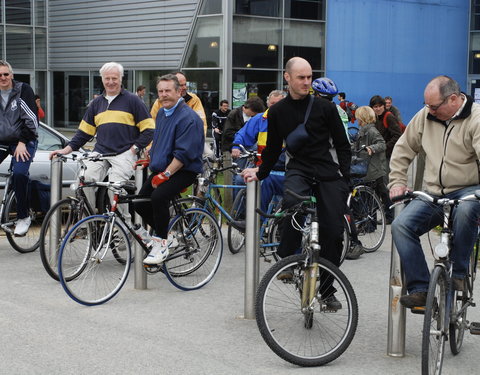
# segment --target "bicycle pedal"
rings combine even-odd
[[[424,315],[425,313],[425,308],[424,306],[420,306],[418,307],[414,307],[410,309],[412,313],[417,314]]]
[[[474,335],[480,335],[480,322],[471,322],[470,325],[470,333]]]

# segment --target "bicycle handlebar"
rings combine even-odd
[[[475,193],[467,195],[463,197],[455,199],[435,197],[425,192],[421,191],[406,191],[403,195],[397,196],[391,199],[393,203],[397,204],[398,203],[405,200],[411,200],[418,197],[428,202],[443,205],[455,205],[462,201],[471,200],[480,200],[480,190],[476,190]]]

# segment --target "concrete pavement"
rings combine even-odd
[[[15,252],[4,238],[0,238],[0,328],[2,336],[2,346],[0,352],[0,374],[250,374],[317,374],[324,371],[330,374],[420,374],[422,316],[407,313],[406,354],[405,358],[391,358],[386,355],[387,336],[388,280],[390,257],[390,238],[389,233],[383,245],[376,253],[363,255],[359,260],[345,262],[342,268],[352,283],[358,298],[360,316],[356,335],[348,350],[339,358],[323,368],[299,368],[284,361],[275,355],[261,339],[255,321],[238,318],[243,314],[244,252],[232,256],[225,245],[223,260],[219,270],[210,284],[197,291],[183,292],[173,287],[162,274],[148,276],[148,290],[135,290],[133,286],[133,268],[127,284],[113,300],[98,307],[84,307],[70,300],[59,284],[50,278],[43,269],[38,252],[23,255]],[[480,338],[466,333],[462,352],[454,358],[447,346],[443,374],[464,373],[476,374]],[[469,308],[469,320],[480,321],[480,308]],[[270,265],[261,261],[262,272]]]

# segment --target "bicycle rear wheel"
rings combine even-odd
[[[350,195],[347,203],[351,210],[358,234],[358,237],[361,242],[365,252],[375,252],[381,245],[385,237],[386,227],[386,220],[383,205],[373,189],[367,186],[356,186]]]
[[[178,246],[169,249],[169,255],[163,265],[166,276],[173,285],[182,290],[191,290],[198,289],[205,285],[212,279],[219,267],[223,251],[223,241],[221,232],[217,222],[213,216],[205,210],[193,208],[184,211],[178,215],[170,222],[169,237],[177,238]]]
[[[6,199],[6,202],[4,216],[2,223],[5,229],[6,236],[8,241],[15,250],[21,253],[27,253],[35,251],[39,245],[39,238],[41,222],[41,217],[29,207],[29,215],[31,219],[31,224],[27,233],[23,236],[15,236],[14,233],[15,225],[18,219],[17,216],[17,208],[16,210],[17,202],[15,194],[12,190]]]
[[[113,298],[123,286],[128,276],[132,259],[130,243],[124,228],[111,217],[104,215],[94,215],[86,218],[75,224],[65,237],[61,246],[58,262],[58,271],[61,284],[68,295],[76,302],[89,306],[101,304]],[[131,260],[122,262],[117,259],[121,253],[121,258]]]
[[[58,258],[61,242],[72,226],[83,218],[90,215],[85,205],[77,199],[70,197],[55,203],[48,212],[41,226],[39,244],[39,250],[42,263],[47,273],[55,280],[59,281],[58,270]]]
[[[442,267],[435,267],[431,275],[425,310],[422,340],[422,375],[440,374],[442,368],[444,353],[445,341],[448,334],[447,320],[448,322],[447,311],[447,292],[448,288],[445,271]]]
[[[235,228],[230,224],[228,224],[227,239],[229,249],[232,254],[236,254],[244,247],[245,243],[245,233]],[[246,195],[246,189],[241,189],[237,194],[233,203],[231,215],[234,221],[245,221]]]
[[[341,254],[340,261],[339,265],[341,265],[345,259],[348,251],[350,248],[350,224],[346,215],[344,215],[344,222],[343,243],[342,252]]]
[[[319,259],[319,275],[315,289],[315,298],[307,312],[302,310],[301,294],[306,263],[306,254],[299,254],[284,258],[272,266],[264,276],[257,291],[256,300],[256,319],[261,335],[269,347],[279,356],[287,361],[300,366],[319,366],[330,362],[339,357],[349,346],[355,334],[358,321],[358,307],[356,297],[350,282],[340,270],[330,262],[322,258]],[[341,304],[341,308],[334,310],[328,308],[325,300],[334,295]],[[293,272],[292,278],[280,280],[279,275],[285,271]]]

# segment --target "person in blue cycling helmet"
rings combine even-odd
[[[315,94],[320,96],[330,98],[328,99],[332,100],[334,96],[338,94],[338,89],[334,81],[326,77],[320,77],[322,78],[315,79],[312,83],[312,89],[314,90]]]

